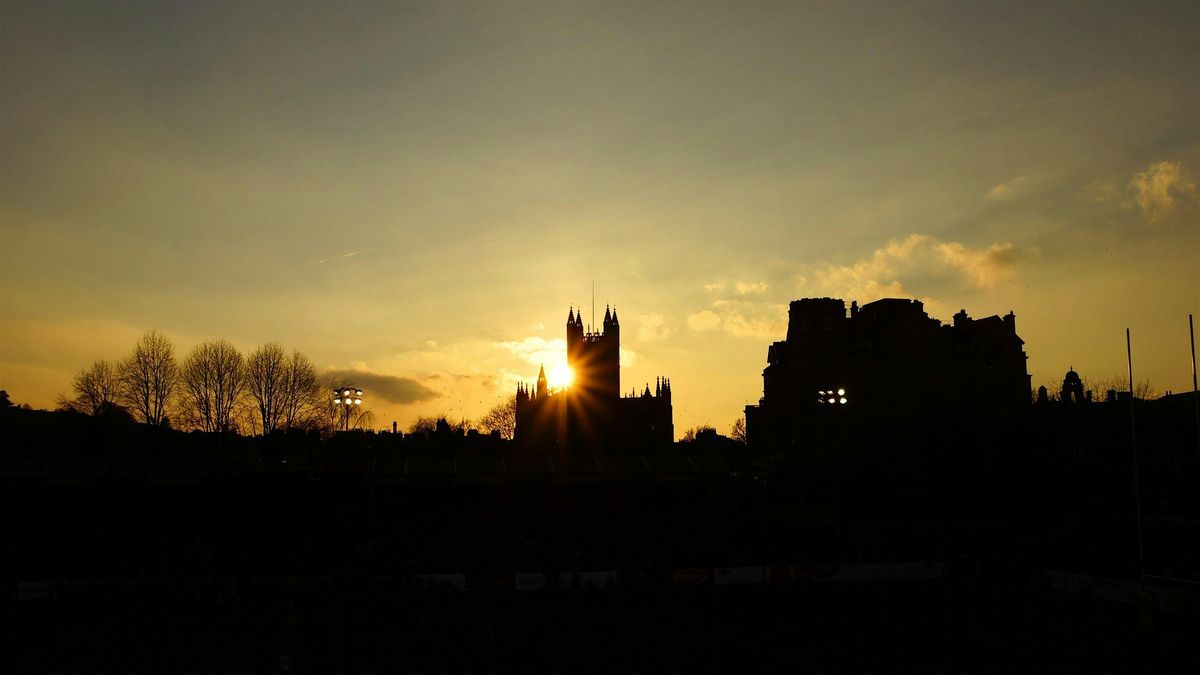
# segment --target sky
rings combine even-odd
[[[961,307],[976,317],[1015,312],[1034,385],[1060,382],[1069,366],[1095,382],[1125,373],[1125,327],[1132,331],[1134,376],[1161,391],[1191,389],[1187,317],[1200,311],[1200,3],[557,3],[5,2],[0,7],[0,381],[15,402],[47,408],[94,359],[122,359],[145,329],[166,333],[182,356],[201,341],[223,337],[246,351],[272,341],[307,354],[327,375],[357,382],[380,427],[432,414],[474,418],[564,357],[567,308],[615,305],[622,324],[623,389],[671,377],[676,433],[704,423],[724,430],[761,396],[767,346],[785,336],[787,302],[803,297],[920,298],[930,315],[947,323]]]

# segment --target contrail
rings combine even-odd
[[[337,259],[347,258],[373,251],[378,247],[370,247],[370,248],[354,251],[336,256]],[[316,264],[322,264],[328,262],[329,259],[320,259],[315,261]]]
[[[941,124],[948,124],[986,117],[997,114],[1050,104],[1059,102],[1096,96],[1136,86],[1145,83],[1143,80],[1100,89],[1070,94],[1029,102],[1014,104],[963,116],[933,122],[929,126],[935,126]]]

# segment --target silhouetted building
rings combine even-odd
[[[1046,386],[1040,386],[1037,391],[1035,403],[1040,406],[1046,406],[1060,404],[1070,404],[1089,403],[1093,402],[1093,392],[1085,389],[1084,383],[1080,375],[1071,366],[1065,374],[1056,399],[1051,399]],[[1112,400],[1111,394],[1108,400]]]
[[[1060,401],[1068,403],[1077,403],[1090,402],[1091,398],[1090,392],[1085,392],[1082,380],[1076,371],[1071,367],[1065,375],[1061,388]]]
[[[622,397],[620,379],[620,324],[615,310],[606,307],[601,332],[585,331],[581,315],[570,308],[566,325],[567,363],[573,374],[572,385],[560,390],[550,390],[543,366],[534,387],[518,386],[515,441],[521,448],[547,450],[586,450],[590,452],[644,452],[670,447],[674,440],[670,380],[660,376],[653,391],[647,383],[640,393],[635,390]]]
[[[1014,314],[972,320],[963,309],[953,317],[953,325],[944,325],[927,315],[920,300],[882,299],[860,307],[853,301],[848,314],[843,299],[811,298],[791,302],[786,340],[769,346],[762,400],[746,408],[747,440],[751,445],[800,443],[821,437],[842,419],[844,430],[859,426],[899,434],[937,433],[929,423],[942,419],[958,424],[990,418],[1007,418],[1019,414],[1030,405],[1030,382],[1022,340],[1016,335]]]

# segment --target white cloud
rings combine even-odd
[[[1091,201],[1097,203],[1113,202],[1119,200],[1121,196],[1121,191],[1117,184],[1111,181],[1103,180],[1094,180],[1084,187],[1083,191],[1086,197]]]
[[[519,341],[511,341],[499,342],[495,345],[506,350],[530,364],[535,365],[555,364],[565,360],[566,348],[566,339],[558,338],[548,340],[537,336],[531,336]]]
[[[800,278],[804,280],[802,289],[807,293],[856,298],[863,302],[885,297],[911,295],[903,286],[897,276],[915,256],[916,250],[929,248],[931,238],[925,235],[912,234],[902,240],[892,240],[882,248],[875,250],[870,258],[862,259],[848,265],[818,265]]]
[[[638,316],[636,321],[638,328],[636,335],[636,339],[641,342],[652,342],[664,339],[670,335],[674,328],[664,315],[657,313]]]
[[[687,321],[688,325],[692,330],[701,331],[708,331],[717,328],[720,323],[721,319],[716,313],[710,310],[703,310],[688,316]]]
[[[732,308],[722,315],[722,328],[728,333],[737,337],[747,337],[780,339],[786,331],[786,309],[781,306],[764,307],[755,306],[746,308]]]
[[[927,235],[912,234],[900,240],[892,240],[869,257],[844,265],[823,264],[807,268],[796,278],[801,291],[807,295],[828,295],[867,302],[885,297],[914,297],[913,285],[922,286],[918,290],[925,293],[928,289],[961,286],[977,289],[992,289],[1000,280],[1014,276],[1023,252],[1010,243],[995,243],[983,248],[973,248],[958,242],[943,241]]]
[[[636,362],[638,354],[631,349],[624,347],[619,347],[619,363],[620,367],[625,368],[632,367]]]
[[[1163,161],[1151,165],[1144,171],[1136,173],[1130,181],[1128,187],[1136,204],[1150,222],[1154,222],[1166,216],[1177,208],[1186,206],[1195,201],[1197,197],[1197,184],[1183,168],[1180,162]]]
[[[947,241],[925,234],[912,234],[889,241],[868,256],[846,264],[822,263],[798,267],[791,274],[794,284],[759,282],[730,283],[706,307],[687,316],[687,327],[696,332],[720,331],[732,336],[759,339],[779,339],[786,333],[788,301],[803,297],[834,297],[864,303],[887,297],[919,297],[934,315],[947,309],[939,303],[938,297],[990,290],[1016,274],[1023,259],[1036,253],[1036,249],[1023,249],[1007,242],[998,242],[977,248],[957,241]]]
[[[1018,256],[1017,250],[1011,243],[993,244],[985,249],[972,249],[957,242],[945,242],[934,246],[944,263],[959,270],[972,284],[979,288],[988,289],[993,288],[999,279],[1014,274]]]
[[[760,294],[765,293],[768,289],[768,284],[765,282],[737,282],[735,287],[738,295]]]
[[[737,298],[718,300],[712,303],[711,308],[694,313],[688,317],[688,325],[694,330],[703,332],[718,329],[736,337],[775,338],[786,330],[786,305],[758,300]]]
[[[987,193],[986,198],[993,200],[1003,200],[1011,197],[1024,186],[1028,183],[1028,177],[1022,176],[1018,176],[1008,181],[1000,183],[995,186]]]
[[[704,285],[704,290],[711,292],[715,292],[723,290],[726,286],[725,282],[718,281],[710,283]]]

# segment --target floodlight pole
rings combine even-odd
[[[334,388],[334,404],[338,407],[343,420],[343,430],[348,430],[350,417],[354,408],[361,405],[362,401],[361,397],[363,392],[359,388],[351,386]]]
[[[1144,583],[1145,578],[1144,561],[1144,550],[1140,501],[1140,486],[1138,460],[1138,452],[1136,440],[1136,425],[1134,407],[1134,384],[1132,366],[1130,329],[1126,328],[1127,346],[1127,358],[1129,381],[1130,432],[1133,466],[1135,509],[1138,549],[1138,559],[1139,579]]]
[[[1189,330],[1191,354],[1191,361],[1193,385],[1193,404],[1195,420],[1195,427],[1197,438],[1197,450],[1200,454],[1200,394],[1197,390],[1197,368],[1194,332],[1193,315],[1189,313]]]

